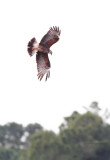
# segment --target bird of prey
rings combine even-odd
[[[48,54],[51,54],[52,56],[52,51],[50,49],[51,46],[59,40],[59,37],[61,33],[61,29],[60,31],[58,26],[57,28],[55,25],[55,27],[51,27],[48,32],[44,35],[39,44],[36,40],[36,38],[33,38],[29,41],[27,50],[30,56],[33,56],[34,53],[36,53],[36,60],[38,73],[37,75],[39,80],[43,80],[42,79],[45,74],[46,76],[45,80],[50,77],[50,62],[48,56]]]

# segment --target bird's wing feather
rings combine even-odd
[[[43,77],[46,73],[46,79],[45,79],[46,81],[48,77],[49,79],[50,75],[50,69],[49,71],[50,67],[50,62],[48,56],[48,54],[47,53],[37,52],[36,57],[37,68],[38,70],[38,76],[37,74],[38,78],[38,79],[42,80]]]
[[[47,35],[46,33],[43,38],[41,40],[40,45],[45,46],[43,47],[49,48],[55,43],[59,40],[59,38],[61,31],[60,32],[59,27],[52,27],[54,28],[50,28],[48,32],[47,31]]]

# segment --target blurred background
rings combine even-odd
[[[1,113],[0,118],[0,160],[25,160],[23,159],[32,160],[43,159],[54,160],[84,160],[109,160],[110,146],[110,122],[109,118],[110,94],[110,62],[109,64],[110,56],[110,4],[109,0],[105,1],[101,0],[84,1],[78,0],[70,0],[66,1],[50,0],[43,1],[31,0],[16,1],[12,0],[5,0],[0,3],[0,19],[1,23],[0,28],[0,42],[1,46],[0,63],[0,109]],[[50,78],[46,83],[43,79],[40,83],[37,77],[37,70],[35,58],[35,55],[30,58],[27,52],[27,44],[31,38],[36,37],[38,43],[51,26],[58,26],[61,30],[61,34],[59,42],[52,46],[53,55],[49,57],[51,63]]]

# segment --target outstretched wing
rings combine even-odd
[[[50,67],[50,62],[48,56],[48,54],[47,53],[37,52],[36,57],[37,66],[38,72],[38,76],[37,74],[38,78],[38,79],[42,80],[43,77],[46,73],[46,79],[45,79],[46,81],[48,77],[49,79],[50,75],[50,69],[49,71]]]
[[[54,28],[51,27],[47,33],[45,36],[44,34],[44,36],[41,40],[40,45],[45,46],[43,47],[49,48],[55,43],[59,40],[59,38],[61,31],[60,32],[59,27],[52,27]]]

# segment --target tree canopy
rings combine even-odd
[[[59,126],[59,133],[57,134],[52,131],[44,130],[42,126],[41,125],[37,123],[33,124],[29,124],[25,127],[24,127],[20,124],[18,124],[14,122],[5,124],[6,125],[0,125],[0,160],[48,160],[85,160],[110,160],[110,124],[107,123],[104,118],[100,116],[100,108],[96,102],[93,102],[87,109],[86,107],[86,112],[82,114],[75,111],[69,116],[64,118],[64,122]]]

